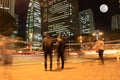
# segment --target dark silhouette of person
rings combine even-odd
[[[44,58],[44,67],[46,72],[47,70],[47,57],[49,54],[50,60],[50,71],[52,71],[52,57],[53,45],[53,41],[52,37],[50,37],[49,33],[46,33],[45,38],[43,40],[43,44]]]
[[[60,58],[61,60],[61,64],[62,62],[61,67],[61,69],[64,69],[64,56],[65,46],[65,42],[63,41],[61,36],[58,36],[57,39],[57,45],[56,45],[58,53],[57,54],[57,66],[59,69],[60,65]]]

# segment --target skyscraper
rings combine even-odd
[[[79,13],[79,17],[80,21],[79,19],[80,23],[80,33],[83,34],[92,34],[94,32],[95,28],[94,24],[95,25],[94,23],[93,12],[91,9],[87,9],[87,10],[82,11]]]
[[[117,15],[112,16],[112,22],[111,20],[112,24],[111,22],[112,31],[114,29],[120,29],[120,14],[115,14]]]
[[[15,3],[15,0],[0,0],[0,8],[5,10],[5,11],[9,13],[13,16],[14,16]]]
[[[41,11],[40,4],[38,1],[39,0],[30,0],[28,8],[27,18],[26,29],[26,37],[27,41],[33,41],[40,42],[42,40],[41,31],[41,14],[40,9]]]
[[[48,33],[52,34],[53,37],[55,37],[59,35],[64,36],[62,37],[68,36],[72,36],[79,35],[79,25],[78,10],[78,0],[43,0],[42,13],[43,14],[42,17],[42,28],[44,33],[46,32],[50,32]]]

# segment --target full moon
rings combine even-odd
[[[106,4],[102,4],[100,7],[100,10],[102,13],[106,13],[108,10],[108,6]]]

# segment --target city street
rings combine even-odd
[[[105,59],[105,64],[103,65],[99,65],[98,63],[97,56],[95,55],[89,55],[89,57],[86,56],[85,59],[78,59],[77,57],[73,56],[70,61],[70,57],[69,56],[69,60],[67,60],[65,64],[65,70],[57,69],[56,61],[54,59],[53,64],[53,71],[49,71],[49,69],[48,67],[48,71],[44,71],[44,65],[43,61],[38,63],[30,64],[13,65],[0,65],[0,80],[119,80],[120,74],[120,62],[118,62],[117,63],[116,58],[108,56]]]
[[[93,1],[87,0],[0,0],[0,80],[120,80],[120,0],[91,0]],[[61,58],[60,62],[62,65],[57,62],[59,62],[59,58]],[[45,65],[47,60],[47,66]]]

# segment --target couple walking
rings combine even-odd
[[[43,40],[43,44],[44,58],[44,67],[46,72],[47,70],[47,56],[49,56],[50,60],[50,71],[52,71],[52,55],[53,47],[53,43],[54,41],[52,37],[50,37],[49,33],[46,33],[45,38]],[[64,54],[65,46],[65,42],[63,41],[61,36],[58,36],[57,39],[56,52],[57,50],[57,67],[60,67],[60,59],[61,57],[61,61],[62,65],[61,63],[61,69],[64,69]]]

